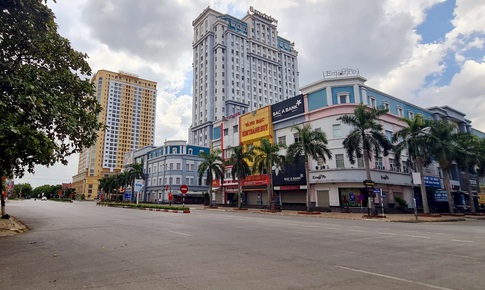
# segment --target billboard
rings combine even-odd
[[[242,144],[249,141],[263,138],[267,138],[272,135],[272,124],[270,114],[270,107],[269,106],[262,108],[241,116],[240,119],[240,140]]]
[[[306,179],[304,165],[304,156],[299,156],[295,162],[295,164],[286,164],[284,170],[274,169],[272,173],[273,175],[273,185],[306,185]]]
[[[271,110],[272,122],[274,122],[304,113],[303,95],[299,95],[292,98],[282,101],[271,106]]]

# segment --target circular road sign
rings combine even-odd
[[[181,185],[180,188],[181,193],[185,194],[186,193],[188,192],[188,186],[186,185]]]

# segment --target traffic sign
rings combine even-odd
[[[186,194],[188,191],[188,186],[186,185],[181,185],[180,188],[181,193]]]

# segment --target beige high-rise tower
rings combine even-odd
[[[120,172],[123,166],[123,159],[126,152],[152,145],[154,141],[156,98],[156,82],[142,79],[137,75],[120,71],[114,72],[100,69],[91,80],[95,87],[95,93],[103,109],[98,119],[108,127],[105,131],[100,131],[95,145],[82,151],[79,158],[78,174],[73,177],[73,186],[78,194],[83,194],[86,199],[93,199],[98,197],[98,179]]]

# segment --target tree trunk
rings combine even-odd
[[[305,158],[305,168],[306,184],[307,188],[306,189],[306,198],[307,212],[310,212],[311,204],[310,190],[309,181],[309,176],[308,163],[308,159],[306,155]]]
[[[269,207],[271,211],[274,211],[274,197],[272,185],[272,179],[270,174],[268,174],[268,195]]]
[[[241,210],[242,204],[242,181],[240,177],[238,177],[238,205],[237,205],[239,210],[240,208]]]
[[[476,211],[473,197],[471,188],[470,175],[468,168],[466,168],[465,171],[465,178],[468,184],[468,187],[469,201],[471,209],[471,213],[476,213]]]
[[[5,206],[5,198],[2,191],[1,193],[0,191],[1,201],[1,217],[4,217],[6,215]]]
[[[450,187],[449,176],[448,168],[442,168],[443,174],[443,181],[445,190],[446,190],[449,209],[450,214],[454,214],[453,204],[452,199]]]
[[[420,187],[424,214],[429,214],[430,212],[427,197],[426,187],[424,182],[424,178],[423,161],[422,157],[417,157],[416,160],[417,165],[419,174],[420,174]]]
[[[372,180],[371,176],[369,158],[369,153],[367,149],[364,149],[363,156],[364,161],[364,165],[366,172],[366,179],[368,180]],[[375,212],[374,207],[375,209],[374,201],[374,197],[372,197],[372,202],[370,202],[370,198],[369,196],[368,201],[368,216],[370,216],[372,211],[373,214]],[[369,203],[370,203],[370,207],[369,208]]]

